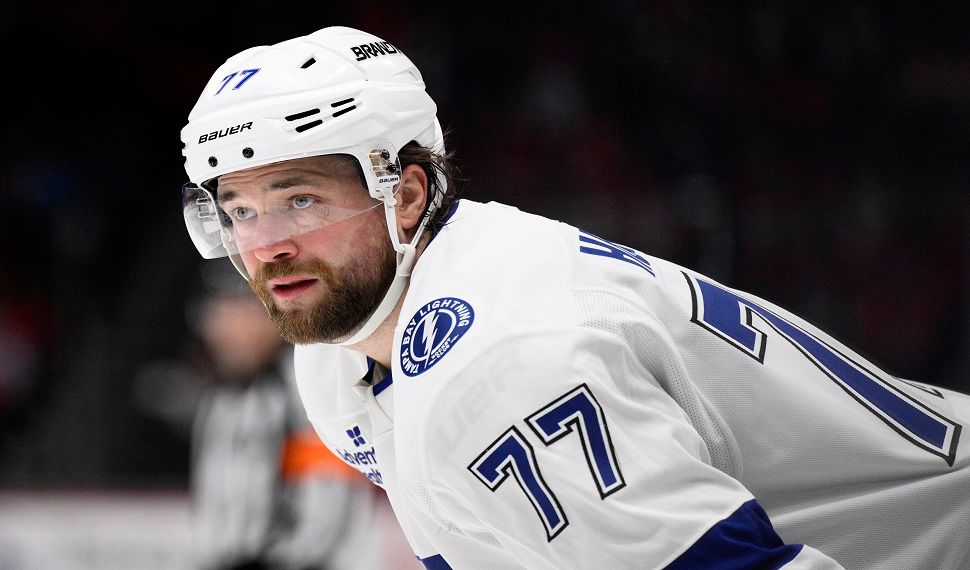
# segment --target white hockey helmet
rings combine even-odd
[[[430,198],[429,209],[410,244],[400,244],[393,207],[401,168],[396,153],[412,140],[442,156],[445,151],[435,103],[427,93],[420,71],[398,48],[372,34],[346,27],[330,27],[273,45],[250,48],[228,59],[211,77],[181,132],[186,171],[190,181],[183,189],[183,215],[192,240],[204,258],[229,256],[242,275],[248,278],[224,212],[220,210],[215,194],[219,175],[302,157],[335,154],[353,155],[361,165],[370,195],[384,203],[389,236],[398,254],[397,276],[375,317],[389,302],[388,312],[398,299],[414,261],[414,248],[447,183],[441,176],[437,177],[441,191]],[[306,225],[296,225],[293,235],[304,233],[354,214],[346,212]]]

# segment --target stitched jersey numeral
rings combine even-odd
[[[605,499],[625,486],[610,436],[605,414],[585,383],[556,399],[524,420],[545,446],[549,446],[575,432],[581,439],[588,467],[601,499]],[[494,492],[512,475],[542,521],[549,542],[559,535],[569,524],[564,510],[553,492],[543,478],[532,447],[522,433],[513,425],[484,450],[468,468],[481,482]]]
[[[767,309],[720,286],[699,278],[693,278],[684,273],[691,291],[693,303],[693,321],[759,362],[763,363],[767,346],[766,330],[772,330],[789,342],[830,379],[862,405],[911,443],[942,458],[952,467],[955,458],[961,426],[897,388],[884,373],[869,368],[798,326]]]

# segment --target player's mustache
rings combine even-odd
[[[333,269],[323,260],[317,259],[304,263],[296,263],[290,260],[283,260],[265,265],[258,269],[250,282],[255,287],[264,288],[267,282],[271,279],[288,277],[294,275],[311,275],[331,283],[334,275]]]

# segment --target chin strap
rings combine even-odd
[[[412,244],[402,245],[403,252],[397,253],[397,272],[382,301],[374,311],[364,322],[358,330],[348,339],[338,343],[341,347],[358,343],[369,337],[389,315],[406,289],[416,257],[416,247]]]
[[[398,156],[387,148],[377,148],[368,154],[374,173],[378,175],[376,192],[384,202],[386,223],[389,237],[397,255],[395,276],[378,307],[372,313],[349,338],[336,344],[343,346],[356,344],[371,336],[390,314],[406,290],[417,255],[416,249],[433,212],[439,208],[448,185],[443,172],[439,169],[436,175],[439,192],[435,192],[425,214],[421,220],[410,243],[402,244],[398,235],[398,229],[395,209],[398,203],[395,189],[401,181],[400,176],[403,172]],[[432,127],[415,139],[429,145],[433,152],[441,156],[445,155],[444,138],[439,121],[435,117]]]
[[[397,255],[395,277],[377,308],[371,314],[351,337],[337,344],[344,346],[356,344],[369,337],[390,314],[403,294],[408,284],[412,270],[416,260],[416,248],[426,226],[427,218],[422,219],[413,238],[410,243],[402,244],[398,236],[395,208],[397,204],[397,198],[392,192],[384,196],[385,215],[389,236]]]

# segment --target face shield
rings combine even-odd
[[[188,182],[182,188],[182,203],[184,220],[190,237],[203,258],[210,259],[237,255],[302,235],[317,231],[381,206],[382,202],[373,198],[368,206],[353,208],[339,207],[326,203],[318,196],[285,190],[264,192],[256,198],[231,195],[221,200],[216,198],[218,193]]]

